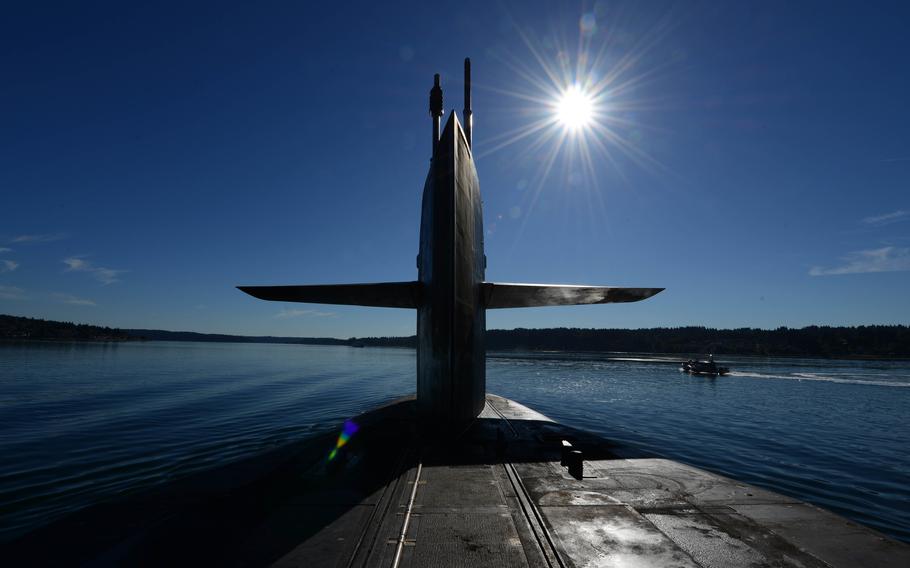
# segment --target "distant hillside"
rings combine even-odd
[[[487,330],[487,349],[492,350],[533,350],[659,353],[675,353],[688,355],[709,354],[772,356],[809,356],[839,358],[910,358],[910,326],[868,326],[846,327],[811,326],[797,329],[783,327],[773,330],[748,328],[734,329],[717,329],[701,327],[630,329],[586,329],[570,328]],[[417,338],[411,337],[359,338],[359,342],[372,346],[414,347]]]
[[[699,354],[775,356],[806,356],[840,358],[881,358],[910,359],[910,327],[902,325],[841,327],[811,326],[798,329],[783,327],[771,330],[749,328],[733,329],[718,329],[699,327],[628,329],[585,329],[571,328],[487,330],[487,344],[488,350],[532,350],[617,352]],[[415,348],[416,336],[355,338],[346,339],[261,336],[249,336],[141,329],[123,330],[64,322],[0,315],[0,338],[23,339],[108,341],[138,340],[265,343],[398,347]]]
[[[359,342],[355,340],[345,340],[333,338],[313,338],[258,336],[250,336],[142,329],[118,329],[90,325],[5,315],[0,315],[0,339],[80,341],[125,341],[136,340],[169,341],[229,342],[252,343],[281,343],[327,345],[346,345]]]
[[[487,330],[487,346],[489,350],[532,350],[618,352],[700,354],[774,356],[808,356],[838,358],[910,358],[910,328],[906,326],[869,326],[843,327],[812,326],[799,329],[782,327],[774,330],[748,328],[734,329],[718,329],[699,327],[628,329],[584,329],[570,328]],[[153,339],[196,341],[229,341],[352,345],[415,348],[416,336],[353,338],[347,339],[259,337],[226,336],[142,330],[129,331]]]
[[[766,356],[811,356],[841,358],[910,358],[910,327],[901,325],[843,327],[811,326],[798,329],[783,327],[771,330],[749,328],[731,329],[718,329],[699,327],[659,328],[631,330],[625,329],[534,329],[492,330],[488,332],[487,344],[489,349],[561,350],[641,352],[656,353],[705,354],[709,353]]]
[[[132,337],[155,341],[183,341],[216,342],[257,343],[313,344],[318,345],[349,345],[352,341],[333,338],[311,338],[264,336],[245,336],[221,334],[210,334],[181,331],[173,331],[142,329],[127,329],[126,332]]]
[[[0,338],[7,339],[82,341],[123,341],[133,339],[128,332],[118,329],[66,322],[61,322],[30,318],[5,315],[0,315]]]

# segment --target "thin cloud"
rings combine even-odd
[[[63,303],[74,305],[87,306],[96,306],[96,304],[93,300],[82,298],[77,297],[72,295],[59,293],[53,294],[54,298]]]
[[[0,247],[0,253],[8,252],[12,252],[12,249],[11,249],[7,247]]]
[[[17,243],[37,243],[50,242],[65,239],[68,235],[65,233],[55,233],[51,234],[27,234],[16,237],[10,242]]]
[[[910,211],[906,210],[898,210],[893,212],[875,216],[863,217],[862,222],[866,224],[878,226],[887,225],[896,222],[902,221],[910,218]]]
[[[905,271],[910,270],[910,248],[902,248],[890,246],[882,247],[883,248],[851,252],[842,258],[843,264],[839,266],[828,268],[813,266],[809,272],[810,276],[821,276],[868,273]]]
[[[26,299],[25,291],[21,288],[16,287],[12,286],[6,286],[0,285],[0,299],[11,300],[21,300]]]
[[[316,317],[331,317],[337,315],[333,312],[326,312],[308,309],[282,309],[280,313],[275,314],[275,318],[283,319],[301,317],[309,316]]]
[[[63,260],[63,263],[67,265],[67,271],[81,271],[89,269],[89,263],[80,258],[76,257],[72,257]]]
[[[121,281],[118,276],[126,271],[124,270],[112,269],[93,265],[92,263],[80,257],[70,257],[61,261],[68,266],[65,271],[84,272],[91,274],[97,280],[103,284],[107,285]]]
[[[10,260],[0,260],[0,273],[7,272],[11,272],[16,270],[20,265],[18,262]]]
[[[117,277],[126,271],[122,270],[118,270],[100,267],[94,269],[93,274],[97,280],[106,285],[121,281]]]

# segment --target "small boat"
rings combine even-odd
[[[722,376],[729,373],[729,368],[718,366],[711,355],[707,361],[702,361],[690,359],[682,363],[682,370],[693,375],[712,376]]]

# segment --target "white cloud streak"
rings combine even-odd
[[[841,258],[843,265],[827,268],[815,266],[810,269],[809,276],[823,276],[853,274],[885,272],[910,271],[910,248],[902,248],[889,246],[877,249],[865,250],[852,252]]]
[[[880,215],[866,217],[862,219],[862,222],[869,225],[881,226],[905,220],[910,218],[910,211],[906,210],[897,210],[892,212]]]
[[[61,261],[68,266],[64,271],[85,272],[90,274],[97,280],[106,286],[120,281],[119,275],[127,271],[124,270],[112,269],[104,267],[96,266],[80,257],[70,257]]]
[[[9,272],[14,271],[20,266],[18,262],[10,260],[0,260],[0,273]]]
[[[22,300],[26,299],[25,290],[17,287],[0,285],[0,299],[11,300]]]
[[[11,242],[16,243],[37,243],[50,242],[65,239],[68,235],[64,233],[55,233],[51,234],[28,234],[15,237]]]
[[[75,271],[88,270],[89,263],[80,258],[76,257],[72,257],[63,260],[63,263],[67,265],[67,271]]]
[[[68,294],[56,293],[52,296],[59,301],[63,303],[74,305],[87,306],[96,306],[96,303],[92,300],[78,297]]]
[[[124,270],[117,270],[100,267],[94,269],[93,274],[97,280],[106,285],[120,281],[117,275],[124,273]]]
[[[280,313],[275,314],[275,318],[283,319],[301,317],[309,316],[316,317],[332,317],[336,315],[334,312],[326,312],[308,309],[282,309]]]

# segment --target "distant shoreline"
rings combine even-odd
[[[105,344],[169,342],[260,344],[353,347],[347,340],[335,340],[340,343],[319,343],[306,341],[310,338],[289,338],[295,341],[281,341],[217,340],[185,340],[133,338],[122,340],[81,340],[17,338],[0,337],[0,344],[4,343],[89,344]],[[487,349],[488,358],[509,359],[507,354],[526,355],[530,353],[544,355],[550,354],[609,355],[617,357],[656,356],[672,357],[676,359],[687,359],[696,355],[687,353],[604,351],[565,349],[544,349],[513,348],[509,349]],[[717,352],[716,357],[732,356],[737,357],[787,359],[798,359],[802,358],[826,360],[861,361],[910,361],[910,356],[829,356],[808,354],[796,355],[771,354],[767,355],[727,353]],[[393,345],[365,345],[364,347],[388,349],[416,350],[415,346]],[[647,362],[655,363],[679,364],[678,360],[663,361],[655,360]],[[603,360],[598,357],[589,360]]]
[[[684,358],[710,353],[720,356],[732,355],[787,358],[808,357],[827,359],[883,361],[910,359],[910,327],[901,325],[840,327],[812,326],[796,329],[783,327],[773,330],[748,328],[732,329],[717,329],[698,327],[636,329],[585,329],[567,328],[487,330],[487,350],[491,352],[556,352],[666,355]],[[142,329],[119,329],[4,315],[0,315],[0,341],[122,342],[141,341],[175,341],[237,343],[262,343],[411,348],[416,347],[416,337],[312,338],[269,336],[250,336]]]

